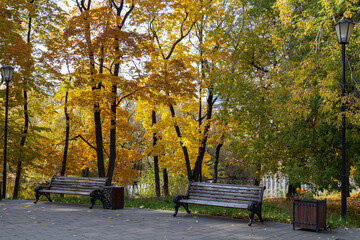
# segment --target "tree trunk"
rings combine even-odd
[[[213,90],[211,86],[207,86],[208,91],[207,106],[205,126],[203,132],[201,132],[202,121],[201,108],[201,90],[200,92],[200,96],[199,119],[199,129],[201,138],[199,147],[198,151],[198,155],[193,172],[192,179],[195,181],[202,181],[202,165],[204,157],[206,152],[208,135],[210,130],[213,106],[214,102],[213,101],[214,96],[213,95]],[[204,34],[204,25],[205,27],[204,21],[205,15],[202,15],[199,23],[197,37],[198,35],[199,44],[200,46],[203,44]],[[200,64],[201,70],[200,68],[201,79],[204,80],[206,79],[205,69],[207,68],[206,64],[206,60],[203,55],[203,49],[200,47]],[[202,7],[204,2],[200,1]],[[202,83],[200,81],[200,90]]]
[[[167,168],[164,168],[163,171],[163,181],[164,185],[163,186],[163,190],[165,197],[168,197],[170,195],[169,192],[169,186],[168,177]]]
[[[89,13],[90,9],[91,1],[89,0],[87,5],[85,7],[85,1],[76,1],[78,7],[80,12],[84,14],[85,40],[87,45],[88,51],[90,74],[91,79],[94,84],[92,87],[94,106],[93,104],[95,130],[96,144],[97,159],[98,175],[100,177],[105,177],[104,157],[103,150],[103,139],[102,132],[101,117],[101,113],[100,106],[96,97],[98,93],[95,93],[101,89],[101,83],[95,83],[93,76],[95,73],[95,59],[94,54],[92,50],[92,42],[90,33],[91,29],[90,22],[85,13]]]
[[[61,176],[65,176],[66,166],[67,162],[67,158],[69,142],[70,124],[70,117],[68,112],[67,111],[68,96],[68,92],[66,92],[65,99],[65,105],[64,110],[66,121],[66,129],[65,144],[64,148],[62,165],[61,172]]]
[[[159,168],[158,159],[158,155],[155,155],[154,158],[154,166],[155,182],[156,192],[156,196],[159,197],[161,196],[160,189],[160,185]],[[153,109],[152,114],[152,126],[154,126],[155,125],[157,120],[156,119],[156,113]],[[157,142],[157,139],[155,131],[153,134],[153,147],[155,147]]]
[[[212,90],[209,90],[209,92],[207,100],[207,107],[206,120],[204,130],[202,134],[202,137],[199,149],[199,153],[195,166],[193,173],[192,179],[195,181],[199,181],[201,177],[201,168],[204,156],[205,156],[207,143],[208,136],[210,128],[210,122],[212,117],[213,103],[213,95]]]
[[[28,107],[28,103],[26,87],[26,81],[24,84],[24,92],[23,90],[24,98],[24,127],[22,136],[20,144],[22,146],[20,147],[24,147],[28,131],[29,123]],[[15,183],[13,195],[13,198],[18,198],[19,191],[20,187],[20,181],[22,169],[22,160],[19,160],[18,164],[17,165]],[[30,12],[29,14],[28,28],[27,37],[27,43],[31,43],[31,36],[32,18]],[[32,0],[28,2],[33,5],[34,1],[34,0]]]
[[[111,120],[110,139],[110,149],[109,164],[108,168],[107,177],[109,177],[110,181],[112,181],[113,173],[115,168],[116,154],[116,111],[117,105],[116,101],[117,87],[118,86],[114,85],[112,87],[112,92],[114,96],[113,103],[112,101],[111,108]]]
[[[218,167],[220,155],[220,151],[222,146],[223,146],[223,142],[222,142],[218,144],[216,148],[216,152],[214,166],[214,183],[217,183],[218,177]]]
[[[89,175],[89,171],[90,173],[89,168],[85,168],[87,169],[83,169],[82,172],[82,176],[84,177],[88,177]]]
[[[115,168],[116,154],[116,124],[117,104],[117,88],[116,84],[113,84],[112,87],[113,101],[111,105],[111,118],[110,139],[110,149],[109,164],[108,168],[107,177],[109,177],[111,183],[113,175],[113,173]],[[118,76],[119,74],[119,67],[120,69],[119,63],[116,63],[115,66],[114,72],[114,76]],[[118,48],[116,48],[116,52],[118,52]]]
[[[18,198],[20,186],[20,182],[22,167],[22,161],[19,161],[17,165],[16,173],[15,184],[14,188],[13,197],[14,199]]]
[[[192,172],[190,162],[190,160],[187,148],[183,143],[182,141],[182,137],[179,126],[178,126],[176,122],[175,122],[174,126],[182,148],[184,155],[186,166],[187,173],[188,177],[188,180],[190,181],[194,180],[192,178]],[[173,118],[175,118],[175,112],[174,108],[172,104],[170,104],[170,110]]]
[[[110,141],[110,147],[109,164],[108,169],[107,176],[112,182],[113,173],[115,168],[116,156],[116,124],[117,114],[116,116],[117,108],[117,84],[115,81],[112,86],[113,101],[111,105],[111,118]],[[124,18],[121,18],[121,14],[124,6],[124,0],[120,1],[120,6],[117,6],[114,0],[108,0],[109,7],[114,6],[116,10],[116,27],[121,30],[127,18],[134,8],[134,3],[131,7],[125,14]],[[114,71],[114,76],[119,76],[120,62],[120,51],[119,36],[115,32],[114,41],[114,50],[116,58],[115,62]],[[104,54],[102,49],[102,58],[100,64],[101,70],[100,68],[101,74],[103,69],[103,58]]]
[[[292,200],[294,197],[296,193],[296,188],[300,186],[296,186],[289,183],[288,187],[288,191],[286,195],[286,199],[288,200]]]
[[[112,183],[113,173],[115,169],[116,155],[116,121],[117,115],[116,117],[117,109],[117,87],[116,82],[114,83],[113,81],[112,88],[112,96],[113,100],[111,106],[111,116],[110,141],[110,149],[109,162],[107,176],[110,180]],[[118,57],[119,55],[119,48],[118,37],[115,33],[114,40],[114,50],[116,58],[114,69],[114,76],[118,77],[119,75],[120,66]],[[103,59],[101,59],[100,65],[101,67],[101,74],[103,70]],[[117,16],[120,16],[121,10],[120,13],[117,9]],[[102,57],[103,58],[104,54],[103,49],[102,47]],[[109,4],[111,7],[111,3],[109,0]],[[118,26],[118,21],[117,24]]]

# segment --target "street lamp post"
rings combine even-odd
[[[5,124],[4,143],[4,150],[3,157],[4,155],[3,174],[3,188],[2,197],[5,198],[6,196],[6,179],[7,179],[6,175],[7,165],[6,161],[7,153],[7,131],[8,111],[8,103],[9,87],[9,83],[11,80],[13,75],[14,69],[13,67],[9,65],[6,65],[2,67],[2,79],[5,81],[6,85],[6,94],[5,113]]]
[[[345,62],[346,46],[349,42],[350,38],[354,25],[354,23],[346,19],[344,19],[335,24],[335,28],[337,36],[338,41],[342,46],[342,68],[341,97],[343,98],[345,95]],[[346,194],[347,196],[346,187],[347,183],[346,178],[346,160],[345,158],[346,154],[345,135],[346,131],[345,126],[345,104],[342,100],[341,112],[342,110],[342,163],[341,186],[341,215],[344,220],[346,217]]]

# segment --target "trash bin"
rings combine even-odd
[[[124,208],[124,187],[110,186],[106,186],[104,187],[103,204],[103,208],[106,209],[120,209]]]

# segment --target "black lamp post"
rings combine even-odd
[[[341,93],[341,97],[345,97],[345,58],[346,50],[345,46],[349,43],[350,38],[354,25],[354,23],[346,19],[344,19],[335,24],[335,27],[338,41],[342,46],[342,79],[341,86],[342,90]],[[347,183],[346,178],[346,166],[345,151],[346,147],[345,142],[345,131],[346,133],[345,124],[345,104],[346,103],[342,102],[341,111],[342,109],[342,164],[341,187],[341,215],[344,220],[346,217],[346,194],[347,196],[346,187]]]
[[[5,113],[5,124],[4,143],[4,153],[3,176],[3,188],[2,197],[5,198],[6,196],[6,179],[7,179],[6,175],[7,165],[6,161],[7,153],[7,130],[8,110],[8,103],[9,87],[9,83],[11,80],[13,75],[14,69],[13,67],[9,65],[6,65],[2,67],[2,79],[5,81],[6,85],[6,94]]]

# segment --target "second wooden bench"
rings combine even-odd
[[[212,206],[245,209],[249,210],[249,215],[250,219],[248,224],[250,227],[253,222],[255,213],[259,218],[261,222],[263,222],[262,215],[262,200],[265,187],[257,186],[248,186],[224,184],[197,182],[190,182],[187,193],[186,195],[178,195],[174,197],[175,209],[174,217],[177,215],[179,207],[182,205],[189,214],[188,204],[195,204]]]

